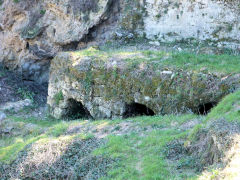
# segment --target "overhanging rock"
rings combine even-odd
[[[240,81],[239,74],[229,75],[218,73],[214,73],[204,70],[189,70],[175,66],[164,66],[162,62],[166,60],[170,55],[166,53],[159,56],[143,51],[128,52],[130,51],[120,51],[106,52],[91,48],[86,50],[77,52],[62,52],[57,55],[52,62],[50,70],[49,91],[48,102],[51,114],[57,118],[63,118],[74,114],[78,117],[91,117],[95,119],[107,118],[111,119],[129,117],[135,115],[161,115],[173,113],[183,113],[191,111],[197,113],[200,107],[205,104],[219,102],[222,97],[239,87]]]

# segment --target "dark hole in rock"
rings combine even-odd
[[[29,43],[27,41],[26,45],[26,49],[29,49]]]
[[[214,106],[216,106],[217,103],[213,102],[211,102],[203,104],[198,107],[198,112],[196,112],[200,115],[207,115],[211,110]]]
[[[78,41],[75,41],[71,42],[62,46],[62,51],[72,51],[77,50],[79,42]]]
[[[127,104],[125,108],[125,111],[123,115],[124,118],[139,116],[153,116],[155,115],[153,110],[152,110],[146,106],[142,104],[136,103],[130,103],[132,104]]]
[[[82,103],[77,101],[73,99],[69,99],[68,102],[68,111],[66,115],[66,118],[71,120],[76,119],[81,119],[83,118],[90,119],[92,118],[89,112],[82,104]]]

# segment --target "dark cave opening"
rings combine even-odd
[[[62,46],[62,51],[73,51],[77,50],[79,42],[80,41],[74,41],[67,44],[63,45]]]
[[[69,99],[68,102],[68,112],[66,114],[66,118],[70,120],[77,119],[81,119],[85,118],[88,119],[92,119],[92,117],[89,112],[83,105],[82,103],[77,101],[73,99]]]
[[[26,45],[26,49],[29,49],[29,43],[27,41]]]
[[[130,103],[132,104],[127,104],[125,108],[125,111],[123,115],[123,118],[126,118],[138,116],[153,116],[155,115],[154,111],[149,108],[146,106],[142,104],[136,103]]]
[[[216,106],[217,103],[213,102],[209,102],[209,103],[202,104],[198,106],[197,113],[197,114],[202,115],[206,115],[210,112],[212,108]]]

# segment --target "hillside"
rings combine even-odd
[[[189,111],[183,114],[177,113],[166,115],[144,116],[130,117],[126,119],[104,120],[79,119],[74,118],[57,120],[51,117],[43,106],[36,103],[41,94],[24,89],[22,94],[32,94],[32,105],[23,107],[17,111],[15,109],[5,110],[7,118],[1,121],[0,135],[0,164],[1,168],[0,179],[107,179],[237,179],[239,175],[238,153],[239,149],[240,115],[240,95],[238,90],[222,99],[214,108],[207,111],[203,115]],[[169,68],[176,65],[184,69],[188,68],[195,71],[201,70],[205,67],[204,71],[213,72],[225,75],[237,75],[239,71],[238,65],[240,56],[228,55],[201,55],[177,52],[173,57],[177,59],[164,62]],[[147,51],[146,55],[152,58],[155,51]],[[6,78],[11,72],[5,71],[1,78]],[[20,99],[29,98],[29,96],[23,97],[19,94],[13,96]],[[198,60],[195,65],[194,57]],[[117,53],[111,50],[111,54]],[[185,68],[187,60],[189,62]]]
[[[0,180],[150,180],[240,180],[240,174],[240,0],[0,0]]]
[[[1,179],[46,179],[97,179],[101,177],[103,179],[220,179],[236,179],[239,175],[239,164],[237,163],[239,158],[239,134],[240,130],[239,121],[239,112],[240,98],[239,91],[228,96],[206,116],[199,116],[191,114],[179,115],[172,115],[149,117],[139,117],[113,121],[109,120],[105,120],[93,121],[89,120],[57,121],[46,117],[41,119],[30,117],[25,117],[13,115],[9,115],[7,119],[1,122],[0,160],[1,162]]]

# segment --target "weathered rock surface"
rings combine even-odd
[[[58,118],[64,117],[79,113],[86,116],[90,116],[96,119],[103,118],[123,118],[136,115],[147,115],[177,113],[181,113],[191,111],[198,113],[202,106],[217,103],[224,96],[235,89],[240,86],[240,81],[239,74],[231,75],[207,72],[203,70],[196,71],[186,70],[172,66],[168,67],[161,65],[162,61],[166,60],[165,56],[159,59],[153,55],[151,60],[150,55],[140,51],[132,52],[105,52],[90,48],[90,49],[78,52],[64,52],[57,55],[52,62],[50,71],[49,92],[48,102],[52,115]]]
[[[233,0],[229,1],[221,0],[184,0],[180,2],[175,0],[148,0],[144,1],[136,0],[129,1],[119,0],[45,0],[41,1],[33,0],[21,0],[17,1],[9,0],[1,0],[0,5],[0,62],[9,68],[16,69],[22,72],[24,78],[41,82],[47,82],[50,60],[60,51],[81,49],[89,44],[97,44],[105,42],[113,37],[120,39],[132,39],[139,35],[155,41],[155,45],[160,43],[157,41],[170,42],[190,40],[194,43],[201,41],[211,42],[211,44],[238,49],[240,48],[240,39],[239,0]]]
[[[47,82],[48,78],[48,72],[49,62],[55,55],[59,51],[71,48],[76,45],[76,47],[79,41],[87,35],[91,28],[97,25],[105,19],[106,19],[108,14],[111,3],[111,0],[71,0],[65,1],[65,0],[23,1],[15,2],[11,0],[6,0],[1,4],[0,23],[0,61],[10,68],[20,69],[26,78],[43,82]]]
[[[202,41],[211,41],[215,43],[219,46],[225,46],[239,49],[240,39],[240,22],[239,18],[240,12],[240,1],[236,0],[227,1],[223,0],[196,0],[198,1],[186,0],[179,1],[173,0],[146,0],[145,8],[148,16],[144,17],[144,28],[146,35],[149,39],[157,39],[163,41],[177,41],[187,39],[193,39]]]
[[[191,146],[189,146],[189,152],[199,159],[199,163],[200,169],[203,169],[208,166],[211,165],[218,163],[227,159],[225,156],[227,155],[226,153],[230,148],[236,144],[236,147],[239,147],[239,140],[236,138],[239,138],[239,134],[240,130],[239,124],[235,122],[228,122],[223,118],[208,123],[205,128],[199,130],[199,131],[195,136],[196,140],[192,142]]]
[[[5,119],[6,118],[6,114],[0,111],[0,124],[1,122],[1,121]]]
[[[30,106],[32,105],[32,101],[30,99],[26,99],[24,100],[23,100],[15,102],[8,102],[0,106],[0,110],[5,111],[12,111],[17,112],[25,108],[26,107]]]

